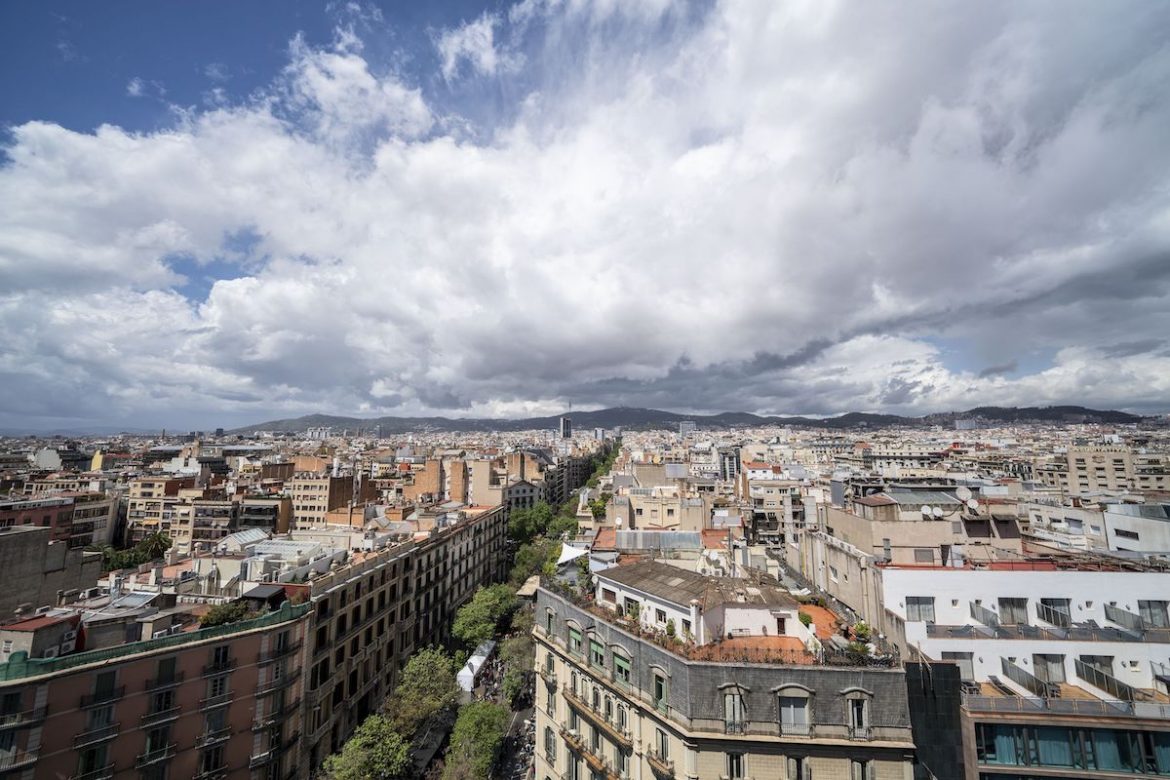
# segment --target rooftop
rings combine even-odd
[[[698,600],[705,610],[728,604],[746,604],[795,608],[799,604],[790,594],[775,583],[762,577],[752,580],[707,576],[655,561],[649,560],[605,570],[596,574],[599,580],[607,580],[635,589],[678,605],[687,606],[693,600]]]

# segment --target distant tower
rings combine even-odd
[[[567,439],[572,438],[572,422],[570,417],[566,416],[562,416],[560,419],[560,435],[562,439]]]

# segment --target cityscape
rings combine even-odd
[[[0,9],[0,780],[1097,780],[1170,776],[1170,53],[1170,4],[1153,2],[871,4],[793,0],[445,0],[433,3],[279,1],[89,4],[50,0]]]

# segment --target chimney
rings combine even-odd
[[[700,645],[704,644],[703,629],[703,624],[701,619],[700,602],[697,598],[690,601],[690,618],[696,644]]]

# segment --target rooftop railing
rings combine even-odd
[[[159,638],[130,643],[108,648],[71,654],[51,659],[29,659],[23,651],[14,653],[6,664],[0,664],[0,682],[53,673],[80,666],[123,658],[138,654],[190,644],[210,639],[220,638],[290,621],[302,617],[313,608],[309,603],[294,605],[286,601],[279,609],[256,618]]]

